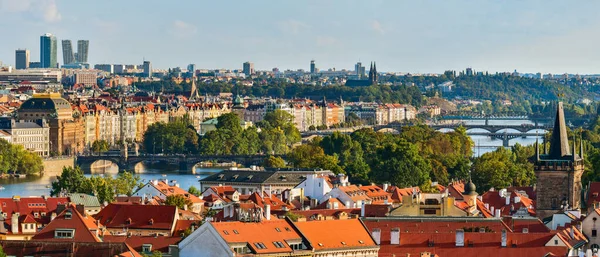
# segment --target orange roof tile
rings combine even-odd
[[[254,223],[232,222],[214,222],[210,224],[227,243],[247,243],[250,249],[255,253],[261,254],[276,253],[289,253],[293,251],[290,247],[287,242],[292,241],[300,241],[303,239],[286,220],[276,219],[275,220],[263,221]]]
[[[294,225],[302,234],[308,240],[310,244],[316,251],[336,249],[367,247],[377,247],[366,228],[359,219],[349,219],[345,220],[327,220],[315,221],[295,222]],[[327,234],[323,232],[327,230]]]

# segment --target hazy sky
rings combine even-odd
[[[39,61],[39,36],[47,32],[55,34],[59,41],[59,59],[62,65],[61,39],[90,39],[89,63],[141,63],[143,58],[152,61],[154,68],[183,67],[194,62],[198,68],[222,68],[241,69],[243,61],[253,61],[257,70],[309,68],[310,59],[315,59],[319,68],[353,69],[354,63],[377,61],[378,71],[425,72],[440,73],[447,69],[462,69],[472,66],[475,70],[568,73],[600,73],[600,1],[571,1],[557,0],[521,1],[499,0],[432,1],[424,0],[370,0],[308,1],[274,0],[240,1],[162,0],[0,0],[0,61],[14,65],[14,49],[27,48],[31,50],[32,61]]]

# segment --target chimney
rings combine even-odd
[[[383,186],[383,190],[387,192],[389,185],[388,183],[384,183]]]
[[[505,198],[505,205],[509,205],[510,203],[510,197],[508,194]]]
[[[507,232],[504,228],[501,233],[501,247],[506,247],[507,245]]]
[[[495,216],[496,218],[500,218],[501,216],[501,210],[500,209],[496,209],[495,212]]]
[[[331,201],[328,201],[327,204],[327,209],[333,209],[333,205]]]
[[[514,198],[514,202],[515,204],[520,202],[521,200],[519,196],[515,196]]]
[[[348,200],[346,201],[345,202],[345,206],[346,208],[350,208],[353,207],[349,205],[351,204],[349,200]]]
[[[364,217],[365,215],[365,206],[364,201],[361,206],[361,217]]]
[[[390,244],[393,245],[399,245],[400,243],[400,229],[398,228],[392,228],[391,231],[391,235]]]
[[[377,228],[374,228],[372,232],[372,236],[374,240],[377,245],[380,245],[381,233],[381,229]]]
[[[455,242],[455,246],[459,247],[463,247],[464,245],[464,230],[460,229],[458,230],[456,230],[456,236],[455,234],[456,239]]]
[[[57,216],[56,212],[52,212],[50,220],[53,221],[56,217]]]
[[[486,209],[489,209],[489,205],[490,204],[486,203],[484,205]]]
[[[266,220],[270,220],[271,218],[271,208],[269,204],[266,204],[265,207],[265,216]]]
[[[314,198],[310,200],[310,208],[313,209],[318,205],[318,200]]]
[[[18,234],[19,232],[19,217],[18,213],[13,213],[11,217],[11,232],[14,234]]]
[[[384,201],[384,205],[388,205],[388,200],[387,197]]]

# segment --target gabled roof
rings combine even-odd
[[[181,195],[185,197],[191,201],[193,203],[203,203],[204,201],[198,197],[176,186],[170,185],[164,181],[151,181],[146,184],[153,187],[157,190],[166,196],[173,195]]]
[[[593,208],[594,203],[600,203],[600,182],[591,182],[589,186],[589,188],[587,192],[587,205],[585,205],[589,208]]]
[[[342,209],[347,207],[340,201],[336,198],[329,198],[327,199],[318,205],[314,208],[312,209]]]
[[[394,203],[401,203],[402,201],[402,197],[408,195],[412,195],[413,193],[417,193],[421,192],[419,187],[399,188],[395,186],[392,186],[388,187],[387,192],[391,194],[391,198]]]
[[[387,201],[389,203],[391,203],[391,194],[385,191],[380,187],[375,185],[368,185],[366,186],[360,186],[359,188],[365,192],[368,197],[372,199],[372,204],[383,204]]]
[[[49,198],[41,197],[15,197],[11,198],[0,198],[0,210],[7,215],[4,221],[9,228],[12,222],[12,215],[18,212],[21,217],[25,217],[28,213],[32,215],[36,221],[36,223],[44,225],[50,222],[51,213],[56,211],[58,205],[65,205],[70,201],[65,197],[53,197]],[[35,218],[37,212],[37,218]]]
[[[299,243],[302,239],[301,235],[285,220],[277,219],[272,220],[266,220],[259,222],[250,222],[246,223],[242,222],[214,222],[210,224],[228,244],[239,243],[246,243],[253,253],[261,254],[278,253],[289,253],[293,251],[290,247],[288,242],[294,241]]]
[[[82,205],[86,207],[101,207],[101,205],[97,197],[91,195],[79,193],[73,193],[69,195],[69,200],[73,203],[77,205],[81,204]]]
[[[177,207],[164,205],[137,205],[116,203],[112,203],[105,207],[97,214],[95,216],[100,222],[100,223],[108,228],[125,228],[148,229],[168,230],[170,231],[176,221],[177,215]],[[153,220],[152,224],[150,224],[149,220]]]
[[[362,201],[371,200],[371,198],[362,190],[355,185],[349,185],[347,186],[340,186],[333,189],[333,190],[337,189],[345,193],[355,202],[362,200]]]
[[[535,201],[532,200],[524,195],[520,194],[516,190],[507,192],[510,193],[509,200],[509,205],[506,204],[506,198],[501,196],[500,195],[499,191],[489,191],[483,194],[482,199],[483,202],[489,205],[489,209],[492,210],[492,206],[494,210],[501,210],[502,216],[511,216],[520,209],[522,208],[526,209],[530,216],[534,217],[536,216],[535,205]],[[515,203],[515,199],[518,197],[519,201]]]
[[[377,246],[373,240],[369,232],[359,219],[347,219],[345,220],[327,220],[313,221],[295,222],[294,225],[307,240],[315,251],[324,251],[336,249],[370,248],[376,248]]]
[[[99,230],[95,219],[89,216],[82,216],[73,205],[69,205],[66,209],[34,236],[32,239],[39,240],[61,241],[80,242],[100,242],[101,240],[96,236],[96,232],[91,232]],[[55,231],[58,229],[74,229],[74,238],[55,238]]]

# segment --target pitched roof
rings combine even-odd
[[[399,188],[395,186],[392,186],[388,187],[387,192],[391,194],[391,198],[394,203],[401,203],[402,201],[402,197],[408,195],[412,195],[413,193],[417,193],[421,192],[419,187]]]
[[[377,247],[370,234],[359,219],[348,219],[344,220],[325,220],[313,221],[295,222],[294,225],[307,240],[315,251],[319,251],[348,248]],[[323,232],[327,230],[327,234]]]
[[[0,240],[0,244],[5,252],[8,256],[43,256],[54,257],[75,256],[98,257],[113,256],[126,257],[141,257],[141,255],[130,247],[125,243],[90,242],[66,242],[39,240]]]
[[[151,181],[147,184],[152,186],[166,196],[173,195],[182,195],[188,199],[193,203],[203,203],[204,201],[198,197],[176,186],[170,185],[164,181]]]
[[[85,205],[83,206],[87,207],[101,207],[101,205],[97,197],[92,195],[77,193],[73,193],[69,195],[69,199],[72,203]]]
[[[591,182],[589,186],[589,188],[587,192],[587,204],[588,208],[593,208],[594,203],[600,203],[600,182]]]
[[[362,201],[371,200],[371,198],[362,190],[355,185],[350,185],[346,186],[339,186],[333,190],[337,189],[345,193],[355,202],[362,200]]]
[[[555,119],[554,127],[552,131],[552,134],[550,142],[550,148],[548,156],[551,159],[562,159],[563,157],[571,155],[568,138],[565,120],[563,106],[563,102],[558,102],[557,109]]]
[[[112,203],[105,207],[97,214],[95,216],[100,222],[100,223],[108,228],[125,228],[150,229],[168,230],[170,231],[177,218],[177,207],[164,205],[137,205],[116,203]],[[153,220],[152,224],[150,224],[149,220]],[[128,223],[127,220],[131,220]]]
[[[534,217],[536,216],[535,205],[535,201],[532,200],[524,195],[519,193],[515,190],[506,192],[510,194],[509,199],[509,205],[506,204],[506,198],[500,195],[500,191],[489,191],[483,194],[482,199],[483,202],[489,205],[489,209],[492,210],[493,207],[494,211],[496,210],[501,210],[502,216],[511,216],[520,209],[522,208],[526,209],[530,216]],[[514,199],[518,199],[517,203]]]
[[[372,204],[383,204],[387,201],[389,204],[391,201],[391,194],[385,191],[380,187],[375,185],[368,185],[366,186],[360,186],[359,188],[365,192],[368,197],[372,199]]]
[[[288,253],[293,251],[290,247],[288,242],[296,241],[299,243],[302,239],[301,235],[285,220],[278,219],[272,220],[264,220],[260,222],[245,223],[241,222],[214,222],[210,224],[227,243],[247,243],[249,248],[255,253],[261,254],[274,253]],[[281,243],[281,245],[276,244]]]
[[[134,236],[136,235],[128,236],[121,236],[107,235],[103,237],[104,242],[119,243],[125,243],[133,249],[138,252],[142,252],[144,244],[152,244],[152,251],[159,251],[162,253],[169,253],[169,245],[177,245],[178,242],[182,240],[182,236],[169,236],[171,237],[159,236],[156,237],[152,236]]]
[[[36,223],[44,225],[50,222],[51,213],[56,211],[58,205],[64,205],[68,203],[68,198],[64,197],[53,197],[49,198],[41,197],[20,197],[16,196],[12,198],[0,198],[0,210],[7,215],[4,222],[9,228],[12,222],[12,215],[18,212],[20,216],[24,217],[28,214],[32,215],[36,221]]]
[[[84,216],[77,211],[73,205],[69,205],[68,207],[38,233],[34,235],[32,239],[39,240],[61,241],[80,242],[100,242],[101,240],[96,236],[96,232],[91,232],[99,230],[95,219],[89,216]],[[74,231],[73,238],[55,238],[55,231],[59,229],[73,229]]]

